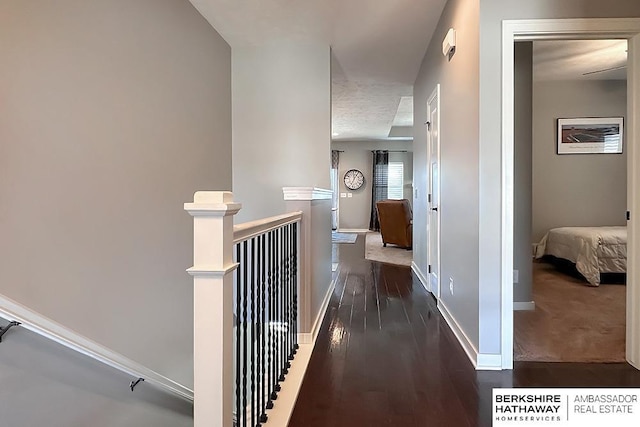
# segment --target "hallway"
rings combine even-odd
[[[289,427],[442,426],[490,426],[492,389],[499,387],[640,387],[640,373],[627,364],[589,364],[517,363],[513,371],[476,371],[439,313],[435,301],[424,289],[409,268],[371,262],[364,259],[364,236],[359,236],[357,244],[339,246],[340,265],[337,273],[336,286],[290,422]]]

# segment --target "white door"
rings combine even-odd
[[[440,178],[439,165],[440,155],[439,120],[440,114],[439,107],[440,85],[438,85],[428,100],[428,149],[429,183],[428,210],[429,214],[428,225],[429,246],[428,253],[428,261],[429,287],[432,293],[436,298],[440,299],[440,276],[439,272],[440,266]]]

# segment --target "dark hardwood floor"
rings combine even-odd
[[[503,387],[640,387],[640,372],[626,364],[517,363],[512,371],[476,371],[437,309],[435,300],[424,289],[409,268],[364,261],[364,235],[354,245],[342,244],[339,249],[340,265],[335,289],[290,422],[289,427],[440,426],[491,426],[492,389]]]

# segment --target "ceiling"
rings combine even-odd
[[[397,139],[402,137],[388,137],[394,122],[403,129],[396,129],[396,134],[412,124],[412,102],[400,102],[403,97],[410,97],[420,65],[446,0],[389,0],[373,2],[369,0],[189,0],[232,47],[287,42],[323,42],[332,47],[332,132],[334,140],[372,140]],[[411,116],[411,124],[406,120]]]
[[[534,79],[538,81],[559,80],[626,80],[627,46],[627,40],[554,40],[552,41],[535,41],[533,45],[533,65]]]

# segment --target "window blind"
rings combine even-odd
[[[388,174],[387,197],[390,199],[404,199],[404,193],[403,189],[404,183],[404,177],[403,162],[389,162],[388,167]]]

